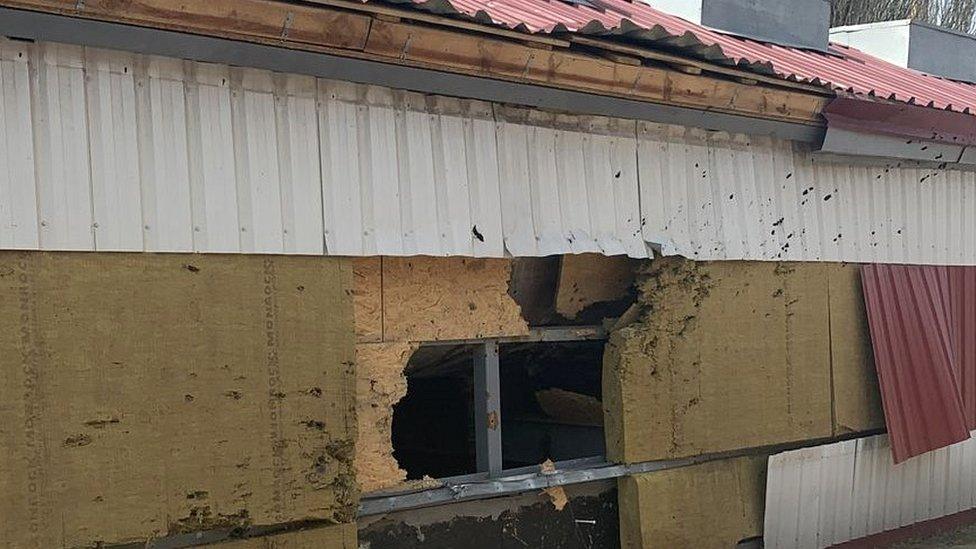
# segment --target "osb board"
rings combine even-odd
[[[859,267],[851,264],[830,264],[825,266],[829,280],[832,372],[835,435],[885,428],[885,424],[877,374],[875,369],[869,327],[863,297]]]
[[[406,480],[406,472],[400,469],[393,455],[392,436],[393,406],[405,396],[407,391],[407,382],[404,372],[407,363],[416,346],[407,342],[389,342],[356,344],[357,382],[357,399],[356,403],[358,430],[355,461],[359,486],[364,493],[394,486]]]
[[[652,262],[645,280],[640,283],[640,300],[649,310],[640,321],[611,334],[604,369],[604,385],[608,388],[607,454],[616,461],[635,462],[680,457],[831,436],[830,360],[826,278],[819,269],[802,269],[770,263],[721,262],[703,263],[668,258]]]
[[[641,261],[622,256],[608,257],[597,254],[565,255],[561,264],[556,301],[556,310],[560,315],[573,319],[587,308],[597,304],[616,301],[627,297],[634,284],[636,270]]]
[[[246,256],[0,252],[0,472],[0,546],[77,546],[149,539],[154,536],[249,523],[270,524],[315,518],[343,522],[353,521],[358,498],[352,464],[355,431],[351,274],[349,261],[330,258]]]
[[[434,258],[399,258],[383,257],[382,264],[383,335],[386,341],[429,341],[519,335],[528,333],[528,325],[522,317],[518,305],[507,292],[511,271],[511,259]]]
[[[337,525],[321,527],[269,536],[253,538],[209,545],[205,546],[214,549],[357,549],[357,527],[355,523],[346,523]]]
[[[353,298],[355,329],[357,342],[379,342],[383,340],[382,297],[382,258],[378,257],[353,258]]]
[[[406,393],[405,366],[418,344],[427,341],[521,335],[528,333],[528,325],[522,317],[519,305],[508,292],[513,261],[506,259],[487,259],[416,257],[408,258],[374,257],[353,260],[354,281],[353,298],[356,335],[358,438],[356,448],[357,481],[362,490],[367,492],[397,486],[407,478],[392,455],[391,432],[394,406]]]
[[[766,456],[754,456],[705,463],[682,468],[659,471],[621,478],[618,483],[621,547],[627,549],[675,548],[679,547],[710,548],[733,548],[740,541],[762,535],[765,498]]]

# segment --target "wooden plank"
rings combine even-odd
[[[821,124],[820,112],[830,96],[829,91],[707,64],[694,60],[638,48],[632,49],[596,40],[586,44],[606,50],[680,65],[686,70],[728,73],[748,80],[723,80],[704,75],[682,74],[678,70],[638,65],[566,49],[567,41],[545,39],[512,31],[503,32],[490,26],[431,16],[410,17],[448,26],[462,31],[415,25],[391,13],[377,12],[383,19],[322,6],[299,5],[272,0],[217,0],[179,4],[163,0],[133,0],[122,5],[111,0],[89,0],[82,4],[72,0],[0,0],[0,5],[208,35],[366,59],[627,98],[795,122]],[[753,80],[778,86],[774,88],[751,85]],[[339,4],[339,0],[316,0],[319,4]]]
[[[243,38],[264,42],[313,44],[319,46],[355,49],[362,49],[369,30],[370,16],[270,0],[208,0],[204,2],[174,2],[170,0],[88,0],[81,2],[74,0],[3,0],[2,5],[12,7],[189,32],[218,36]]]
[[[570,47],[570,41],[538,34],[531,34],[448,17],[418,11],[414,9],[402,9],[375,3],[351,2],[347,0],[307,0],[311,3],[369,13],[376,14],[376,18],[385,21],[397,21],[408,20],[434,24],[457,29],[468,30],[485,34],[493,35],[529,43],[541,44],[560,47]]]
[[[765,117],[809,121],[819,119],[819,113],[825,103],[825,98],[817,96],[772,88],[751,86],[731,81],[710,78],[677,72],[667,72],[668,82],[666,100],[682,105],[715,110],[745,112]]]
[[[571,43],[636,57],[665,63],[697,67],[704,71],[736,77],[744,80],[774,85],[826,96],[834,95],[829,89],[813,85],[790,81],[772,76],[764,75],[668,53],[662,51],[582,36],[570,36]]]
[[[617,95],[659,100],[664,100],[666,71],[660,69],[620,65],[608,60],[573,52],[528,48],[516,43],[494,40],[437,29],[374,21],[364,52],[396,62],[457,71],[487,77],[498,77],[559,87],[607,92]]]
[[[653,67],[644,67],[618,63],[599,57],[571,51],[528,48],[518,44],[436,29],[382,21],[374,21],[364,52],[398,63],[416,65],[495,78],[501,78],[634,99],[801,122],[820,122],[819,113],[826,101],[825,97],[792,90],[753,86],[733,81]]]

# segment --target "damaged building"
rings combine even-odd
[[[976,332],[976,117],[976,78],[955,69],[976,52],[976,39],[909,22],[830,29],[826,1],[658,0],[306,0],[0,0],[0,479],[0,547],[637,548],[885,546],[916,534],[976,522]],[[960,56],[951,71],[932,51]]]

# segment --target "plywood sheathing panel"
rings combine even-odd
[[[393,406],[405,396],[407,391],[407,382],[404,371],[411,354],[417,346],[409,342],[359,343],[356,348],[357,373],[357,420],[359,425],[356,457],[357,477],[361,490],[367,492],[389,487],[406,480],[406,472],[400,469],[394,457],[391,440],[392,432]]]
[[[614,461],[635,462],[674,458],[827,437],[854,429],[872,429],[881,413],[879,403],[872,394],[873,366],[863,350],[871,344],[864,329],[851,329],[867,323],[857,304],[862,299],[845,270],[826,264],[743,262],[693,262],[676,257],[652,261],[638,289],[644,310],[640,321],[613,332],[605,355],[604,392],[608,454]],[[838,325],[832,326],[832,307],[838,314]]]
[[[406,480],[406,473],[399,468],[393,456],[391,433],[394,405],[406,394],[407,386],[404,370],[413,352],[421,343],[431,341],[525,335],[529,330],[518,305],[508,293],[513,261],[505,259],[436,258],[430,257],[399,258],[382,257],[354,259],[355,283],[353,293],[356,310],[357,412],[359,435],[356,447],[357,479],[362,490],[368,492],[396,486]]]
[[[353,523],[347,523],[292,532],[207,545],[205,547],[216,549],[357,549],[357,525]]]
[[[429,258],[385,258],[383,260],[383,312],[384,340],[389,341],[429,341],[480,338],[528,334],[528,325],[522,317],[518,306],[508,294],[508,284],[511,273],[511,259]]]
[[[710,462],[692,466],[625,477],[618,480],[621,547],[625,549],[642,549],[687,547],[704,548],[732,548],[740,541],[762,536],[765,498],[766,455]]]
[[[633,288],[636,270],[641,261],[624,256],[608,257],[597,254],[566,255],[562,259],[556,299],[556,312],[572,320],[589,307],[599,304],[612,302],[627,298]]]
[[[0,546],[78,546],[144,540],[160,535],[245,524],[272,524],[309,519],[352,522],[358,499],[352,468],[355,433],[351,270],[348,260],[326,258],[153,254],[5,253],[0,253],[0,399]]]
[[[355,328],[357,342],[379,342],[383,340],[382,295],[382,259],[378,257],[353,258],[353,269],[354,277],[353,296]]]

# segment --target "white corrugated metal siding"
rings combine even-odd
[[[649,242],[667,253],[702,259],[825,260],[931,263],[976,263],[976,174],[962,171],[847,165],[795,151],[788,142],[604,118],[561,115],[306,77],[55,44],[4,41],[0,51],[0,247],[27,249],[386,255],[532,256],[588,252],[647,258]]]
[[[770,457],[767,479],[764,543],[768,548],[820,548],[971,509],[976,507],[976,439],[971,439],[894,465],[886,434],[781,453]]]
[[[663,253],[710,260],[737,259],[963,264],[976,263],[976,172],[957,170],[847,164],[792,149],[790,143],[768,139],[640,123],[639,136],[640,185],[645,239],[660,246]]]
[[[260,71],[55,44],[0,43],[0,114],[4,128],[0,148],[0,247],[59,250],[176,251],[358,255],[465,255],[469,256],[540,255],[588,251],[648,257],[639,229],[634,124],[596,119],[577,120],[575,129],[543,127],[556,121],[541,119],[525,125],[496,120],[492,104]]]

